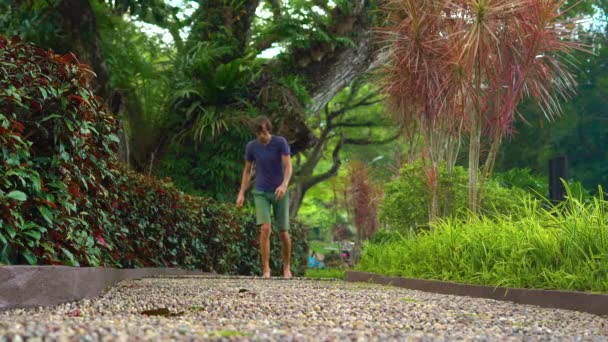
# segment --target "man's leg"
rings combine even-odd
[[[283,270],[283,276],[286,278],[291,278],[292,276],[290,269],[291,243],[290,237],[288,232],[289,226],[289,195],[287,192],[282,199],[275,202],[274,211],[275,221],[279,229],[282,246]]]
[[[262,261],[262,265],[263,277],[270,278],[270,268],[269,264],[270,250],[270,245],[271,223],[265,223],[261,225],[260,238],[260,248]]]
[[[280,231],[280,235],[282,242],[282,246],[283,268],[283,276],[286,278],[291,278],[292,276],[290,269],[291,244],[289,233],[286,231]]]
[[[263,277],[268,278],[270,277],[270,268],[269,264],[270,252],[270,245],[271,223],[270,209],[271,205],[266,193],[255,190],[252,192],[254,196],[254,200],[256,211],[256,217],[257,223],[260,227],[260,251],[262,262],[262,267]]]

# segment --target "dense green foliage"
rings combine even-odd
[[[73,55],[59,56],[50,51],[17,40],[9,41],[0,35],[0,68],[2,85],[0,95],[0,144],[3,161],[0,167],[0,263],[63,264],[75,266],[111,266],[130,267],[153,266],[182,266],[224,273],[259,274],[258,231],[251,214],[239,212],[232,205],[218,203],[210,199],[186,195],[167,182],[126,170],[117,160],[116,122],[87,87],[87,79],[90,75],[86,66],[75,64]],[[302,274],[307,253],[306,228],[296,223],[291,230],[294,241],[293,267],[297,274]],[[274,234],[272,269],[279,271],[280,256],[278,234]]]
[[[109,198],[112,193],[109,187],[117,180],[119,173],[115,151],[118,139],[115,133],[116,121],[102,109],[100,103],[86,86],[90,71],[84,66],[76,64],[74,55],[58,56],[41,48],[22,43],[17,38],[11,42],[0,36],[0,90],[0,114],[3,163],[0,167],[0,194],[2,209],[0,238],[2,258],[6,261],[36,263],[39,257],[42,263],[68,262],[75,263],[76,259],[85,264],[100,264],[102,260],[102,230],[111,224],[107,215],[111,211]]]
[[[216,138],[211,138],[203,144],[186,146],[182,148],[173,146],[165,158],[160,162],[155,174],[161,177],[171,177],[175,185],[181,190],[191,194],[197,194],[215,198],[221,201],[233,202],[238,192],[244,163],[244,149],[247,141],[253,138],[249,131],[241,129],[233,129]]]
[[[351,16],[353,1],[262,1],[256,14],[241,1],[224,2],[210,1],[172,3],[139,0],[90,2],[96,22],[88,32],[66,30],[65,20],[72,15],[60,12],[59,1],[31,2],[0,0],[0,34],[16,35],[45,47],[70,47],[73,38],[100,36],[102,45],[91,44],[89,48],[98,49],[109,74],[109,88],[123,95],[119,118],[125,130],[117,134],[115,120],[103,110],[86,87],[44,83],[45,76],[33,79],[10,64],[0,64],[0,141],[2,156],[0,167],[0,263],[56,263],[72,265],[181,265],[231,273],[258,273],[257,231],[250,215],[209,199],[190,197],[177,190],[230,202],[234,201],[242,169],[244,144],[253,137],[242,122],[259,114],[271,115],[276,123],[301,117],[318,138],[326,122],[326,111],[307,116],[304,110],[311,100],[310,90],[317,86],[308,75],[331,64],[342,47],[353,46],[352,26],[370,18]],[[536,177],[546,173],[548,159],[560,153],[569,156],[571,177],[593,190],[598,183],[606,185],[606,126],[607,52],[605,40],[593,45],[597,56],[579,55],[578,96],[563,106],[564,116],[553,123],[541,123],[539,108],[529,101],[518,108],[531,125],[517,121],[516,132],[499,155],[496,168],[501,172],[486,187],[482,204],[485,215],[495,208],[503,214],[523,207],[519,197],[523,192],[546,195],[546,178]],[[427,227],[429,191],[423,168],[405,166],[397,178],[388,183],[383,218],[390,231],[381,231],[372,238],[373,244],[400,241],[411,226]],[[342,137],[349,140],[381,140],[391,136],[392,128],[371,125],[388,125],[383,102],[352,108],[347,105],[350,93],[342,90],[327,106],[330,114],[348,108],[331,132],[313,176],[321,175],[333,167],[332,151]],[[331,233],[353,231],[353,209],[349,203],[347,171],[341,166],[338,176],[313,186],[306,195],[299,217],[319,228],[321,237],[330,240]],[[397,172],[407,154],[395,149],[400,144],[374,145],[345,144],[339,155],[343,163],[357,158],[372,166],[372,176],[384,182]],[[452,217],[449,222],[463,222],[458,230],[469,230],[466,212],[466,186],[463,169],[457,168],[451,179],[443,169],[441,203],[443,213]],[[65,80],[80,80],[75,65],[69,70],[70,57],[58,57],[57,64],[28,63],[28,69]],[[122,169],[114,155],[117,139],[127,137],[131,166],[170,181],[146,177]],[[306,253],[305,231],[296,225],[292,230],[295,266]],[[605,1],[586,0],[572,10],[590,13],[593,5],[606,8]],[[480,219],[488,233],[503,226],[503,221],[490,217]],[[278,234],[273,234],[272,268],[278,271]],[[241,32],[238,20],[252,15],[252,28]],[[366,85],[358,97],[371,99],[372,87]],[[171,35],[171,39],[151,34],[150,27]],[[409,142],[413,150],[422,138],[415,135]],[[79,120],[83,112],[93,115],[93,119]],[[376,0],[365,4],[372,11]],[[306,163],[305,152],[296,158]],[[529,211],[519,210],[518,220]],[[276,48],[277,55],[264,53]],[[242,39],[244,31],[251,39]]]
[[[380,206],[379,216],[381,221],[391,229],[405,233],[412,229],[416,230],[420,227],[428,227],[428,207],[430,199],[430,195],[424,167],[421,161],[405,165],[401,170],[399,176],[385,184],[385,193],[383,201]],[[440,212],[445,216],[467,216],[467,171],[462,167],[456,166],[450,176],[445,167],[441,167],[439,177],[440,189],[444,189],[440,195]],[[500,182],[493,180],[487,184],[482,196],[482,212],[497,211],[501,213],[509,213],[518,209],[520,205],[519,198],[525,191],[515,185],[509,188],[501,186]]]
[[[384,239],[368,244],[365,248],[358,269],[371,272],[401,276],[497,286],[594,291],[608,292],[608,217],[606,213],[608,203],[601,194],[591,203],[584,203],[573,197],[558,207],[545,209],[540,202],[529,197],[522,199],[521,214],[516,216],[499,214],[440,220],[432,224],[434,229],[411,236],[384,235]]]
[[[207,198],[187,195],[178,190],[170,183],[134,173],[129,173],[129,177],[122,178],[123,183],[117,184],[120,194],[113,203],[112,217],[128,229],[128,233],[113,240],[113,244],[122,255],[121,266],[150,266],[157,265],[199,267],[209,271],[234,274],[261,274],[258,242],[259,231],[252,214],[238,211],[232,204],[218,202]],[[306,241],[306,229],[296,222],[289,228],[293,241],[293,259],[292,266],[296,274],[302,274],[305,266],[308,247]],[[272,236],[272,247],[271,270],[279,273],[281,260],[279,235],[276,231]]]

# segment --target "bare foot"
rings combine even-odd
[[[271,278],[270,271],[264,271],[263,274],[263,278]]]
[[[292,275],[290,270],[288,269],[289,270],[284,270],[283,275],[283,277],[288,279],[293,277],[292,276]]]

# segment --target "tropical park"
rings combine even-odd
[[[0,0],[0,341],[282,340],[287,341],[608,341],[608,38],[608,0]]]

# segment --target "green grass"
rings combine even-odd
[[[308,278],[323,278],[344,279],[345,271],[344,269],[333,268],[319,269],[309,269],[311,268],[305,270],[305,277]]]
[[[608,203],[601,195],[588,204],[576,199],[570,199],[556,208],[546,210],[540,202],[529,198],[522,200],[522,208],[517,217],[497,214],[492,216],[479,217],[472,215],[465,219],[444,219],[433,224],[433,230],[413,237],[404,236],[397,240],[383,244],[369,244],[365,246],[358,270],[390,275],[507,287],[574,290],[596,292],[608,292],[608,216],[606,212]]]
[[[419,301],[416,299],[408,297],[404,297],[404,298],[399,299],[404,302],[411,303],[416,303]]]
[[[339,250],[339,244],[337,243],[333,243],[321,241],[309,241],[309,249],[312,251],[316,251],[314,252],[326,255],[324,254],[329,254],[332,250],[337,253],[341,252]],[[332,248],[330,249],[325,249],[327,248]]]
[[[209,333],[210,337],[217,338],[221,338],[240,337],[246,337],[254,335],[252,334],[247,332],[243,332],[231,330],[220,330],[218,331],[213,331]]]

